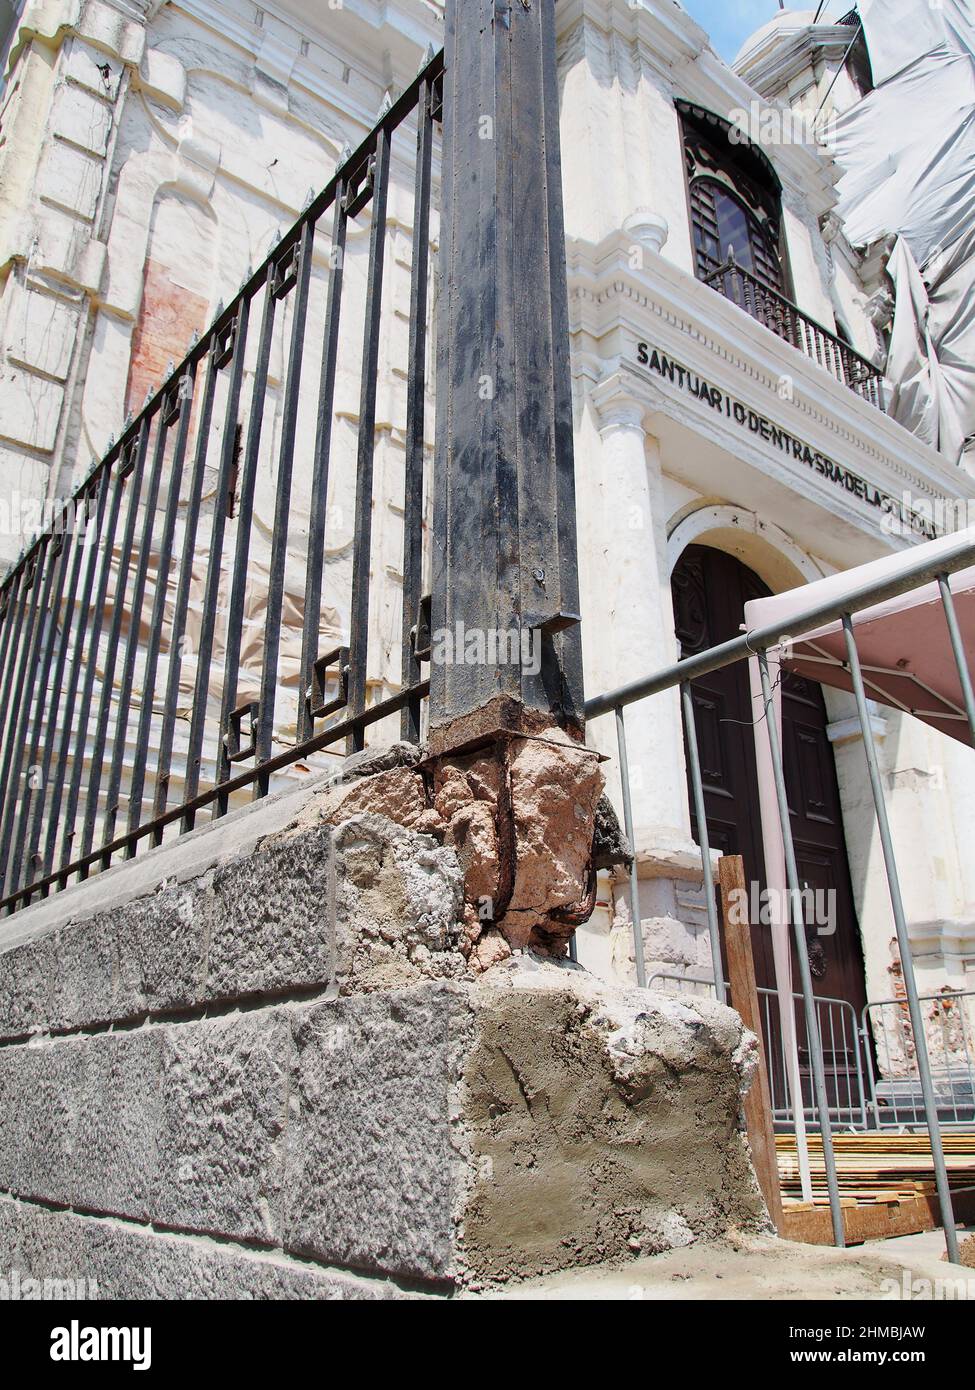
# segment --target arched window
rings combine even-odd
[[[764,153],[722,119],[701,108],[680,100],[677,104],[682,123],[697,276],[704,281],[731,259],[767,289],[787,294],[787,280],[781,248],[781,188],[774,170]]]
[[[691,183],[691,208],[698,278],[705,278],[733,257],[737,264],[750,272],[768,288],[781,291],[782,285],[781,265],[776,249],[770,245],[767,232],[759,220],[740,197],[723,183],[713,178],[701,177]]]

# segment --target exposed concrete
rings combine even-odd
[[[751,1168],[740,1118],[740,1100],[757,1064],[756,1042],[732,1011],[709,1001],[678,1001],[644,991],[604,987],[578,968],[523,955],[488,973],[475,991],[476,1039],[466,1065],[466,1119],[470,1128],[476,1175],[464,1219],[463,1248],[468,1267],[477,1278],[509,1280],[570,1265],[597,1263],[681,1246],[737,1228],[765,1229],[768,1220]]]

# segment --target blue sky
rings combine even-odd
[[[710,35],[714,48],[728,61],[732,61],[745,39],[759,27],[773,17],[778,8],[778,0],[680,0],[681,4]],[[825,6],[824,14],[837,18],[846,13],[852,6],[852,0],[833,0]],[[816,0],[792,0],[786,6],[791,9],[815,8]]]

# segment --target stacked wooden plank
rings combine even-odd
[[[926,1134],[905,1135],[876,1132],[834,1135],[834,1149],[847,1243],[909,1234],[941,1225],[929,1138]],[[807,1135],[814,1201],[802,1201],[795,1136],[776,1136],[776,1146],[784,1209],[781,1232],[786,1238],[820,1244],[832,1244],[832,1227],[829,1212],[821,1139],[817,1132]],[[956,1220],[969,1221],[975,1217],[975,1192],[963,1190],[975,1188],[975,1133],[944,1132],[943,1139],[950,1188],[959,1194],[953,1199]]]
[[[911,1199],[918,1194],[934,1190],[934,1170],[928,1134],[898,1134],[875,1131],[863,1133],[833,1135],[840,1196],[858,1203]],[[951,1189],[975,1187],[975,1131],[964,1133],[947,1130],[942,1137]],[[800,1180],[794,1135],[775,1138],[783,1199],[801,1200]],[[809,1133],[808,1143],[814,1203],[828,1202],[821,1138],[817,1133]]]

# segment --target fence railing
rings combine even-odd
[[[883,374],[879,368],[830,331],[810,317],[783,295],[763,283],[731,258],[707,276],[704,281],[784,340],[826,369],[839,381],[881,410],[885,409]]]
[[[935,1100],[942,1127],[971,1127],[975,1122],[975,991],[948,991],[920,997],[924,1032]],[[918,1060],[918,1046],[906,999],[890,999],[866,1004],[863,1015],[864,1036],[872,1035],[876,1052],[876,1068],[868,1050],[868,1061],[874,1121],[878,1128],[900,1128],[924,1124],[924,1099]]]
[[[924,1118],[930,1137],[939,1200],[949,1258],[957,1261],[958,1247],[941,1136],[938,1106],[918,992],[897,863],[879,768],[853,617],[862,610],[936,582],[965,704],[965,713],[973,746],[975,742],[975,694],[950,584],[950,575],[975,564],[975,546],[967,535],[943,545],[936,560],[927,554],[905,565],[896,578],[867,584],[839,599],[824,599],[791,618],[787,640],[778,625],[757,629],[683,659],[647,677],[610,692],[587,699],[584,710],[589,723],[611,713],[615,719],[624,827],[630,846],[636,846],[627,750],[626,708],[672,690],[680,691],[690,782],[705,884],[712,883],[712,865],[691,681],[737,663],[756,658],[761,682],[764,728],[775,787],[775,801],[785,860],[787,920],[798,966],[812,1096],[821,1136],[835,1243],[843,1246],[845,1234],[832,1141],[832,1122],[821,1029],[813,983],[803,910],[805,900],[799,875],[777,718],[767,717],[773,706],[773,691],[768,654],[786,641],[793,642],[825,625],[842,622],[845,640],[846,670],[853,688],[903,973],[906,1003],[912,1026]],[[646,985],[638,863],[635,853],[631,858],[629,892],[637,983]],[[713,962],[722,959],[715,893],[704,893]],[[728,991],[718,975],[715,993],[723,1003]]]
[[[7,912],[135,850],[147,838],[158,845],[168,826],[191,829],[200,813],[219,818],[238,799],[266,794],[272,775],[341,742],[359,749],[367,725],[398,714],[402,736],[417,741],[427,681],[423,678],[424,504],[430,427],[427,376],[433,147],[442,94],[443,54],[435,56],[339,169],[99,461],[61,512],[7,575],[0,589],[0,904]],[[390,372],[400,358],[406,385],[405,462],[385,468],[382,500],[397,503],[399,523],[383,512],[385,532],[398,523],[402,562],[402,621],[395,630],[371,599],[380,338]],[[408,328],[389,288],[393,273],[410,276]]]
[[[861,1039],[855,1010],[848,1001],[824,996],[815,996],[815,1012],[822,1053],[830,1119],[838,1127],[864,1129],[868,1127],[868,1094],[862,1057]],[[794,1108],[789,1096],[787,1052],[778,1017],[778,996],[775,990],[758,988],[769,1066],[769,1078],[774,1120],[780,1127],[794,1124]],[[805,1119],[811,1123],[817,1119],[811,1062],[811,1046],[805,1022],[802,994],[793,994],[793,1005],[799,1065],[799,1078]]]
[[[853,1006],[846,1000],[816,995],[815,1010],[822,1045],[830,1121],[837,1126],[866,1130],[873,1103],[862,1058],[859,1023]],[[773,1121],[779,1129],[791,1129],[796,1122],[788,1081],[788,1057],[779,1017],[778,991],[758,986],[763,1043],[767,1062]],[[817,1117],[802,994],[792,994],[804,1119],[814,1123]],[[676,988],[676,992],[715,998],[714,982],[711,978],[657,972],[648,980],[648,987]]]

